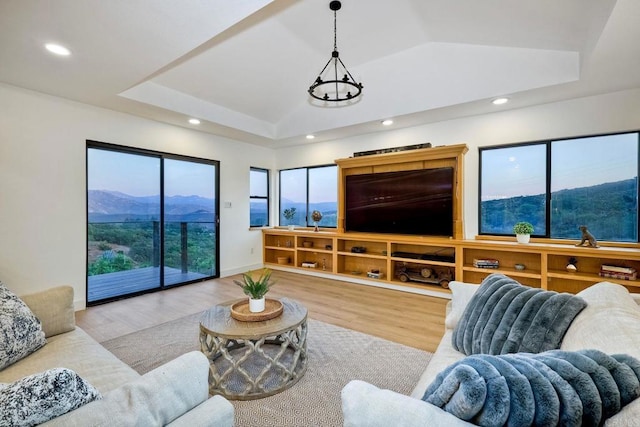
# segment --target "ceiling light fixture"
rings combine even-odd
[[[387,120],[384,120],[380,123],[384,126],[389,126],[393,124],[394,123],[393,120],[389,119],[385,119]]]
[[[495,105],[501,105],[505,104],[509,102],[509,98],[503,97],[499,98],[497,98],[491,101]]]
[[[315,136],[311,134],[307,134],[309,135],[306,135],[306,139],[311,140],[315,138]]]
[[[64,56],[69,56],[72,52],[67,48],[61,45],[53,43],[47,43],[46,42],[45,47],[48,51],[57,55]]]
[[[201,123],[200,120],[194,118],[190,118],[192,119],[189,119],[189,123],[195,125],[199,125]]]
[[[313,84],[309,87],[308,92],[313,98],[323,101],[338,102],[351,100],[361,95],[363,86],[362,83],[357,83],[340,58],[337,48],[337,22],[336,13],[341,7],[341,1],[331,1],[329,5],[330,9],[334,12],[334,49],[329,60],[317,77]],[[338,75],[344,76],[339,80]]]

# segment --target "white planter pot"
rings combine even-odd
[[[524,244],[529,243],[530,239],[530,235],[528,234],[516,234],[516,238],[518,243],[522,243]]]
[[[261,312],[265,310],[265,299],[264,297],[260,299],[255,299],[249,298],[249,308],[250,312],[256,313]]]
[[[293,225],[288,225],[288,229],[290,230],[294,230],[295,228],[295,226]]]

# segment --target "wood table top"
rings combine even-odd
[[[267,336],[277,335],[295,328],[307,319],[307,309],[303,305],[296,301],[288,298],[280,298],[283,305],[283,313],[278,317],[264,321],[254,322],[239,321],[231,317],[231,306],[242,299],[231,300],[214,306],[204,312],[200,320],[200,328],[202,332],[220,337],[243,339],[258,339]]]

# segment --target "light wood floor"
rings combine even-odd
[[[273,298],[286,297],[298,300],[307,307],[310,318],[355,330],[417,348],[429,351],[435,350],[444,332],[445,306],[448,300],[374,287],[274,270],[273,277],[278,282],[271,290],[268,296]],[[232,283],[232,279],[240,279],[239,275],[185,286],[92,307],[76,313],[77,324],[98,341],[104,341],[204,310],[218,303],[244,297],[241,289]]]

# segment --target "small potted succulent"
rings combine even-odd
[[[252,272],[243,273],[243,277],[242,281],[234,280],[235,284],[242,288],[244,293],[249,296],[249,308],[250,312],[261,312],[265,310],[265,296],[270,289],[276,282],[270,281],[271,277],[272,271],[268,269],[263,269],[258,278],[254,280]]]
[[[284,218],[289,222],[288,229],[293,230],[295,225],[291,224],[296,212],[296,208],[295,207],[291,207],[284,210],[283,213]]]
[[[528,222],[519,222],[514,225],[513,230],[516,236],[518,243],[528,243],[530,239],[530,235],[533,233],[534,229],[532,224]]]

